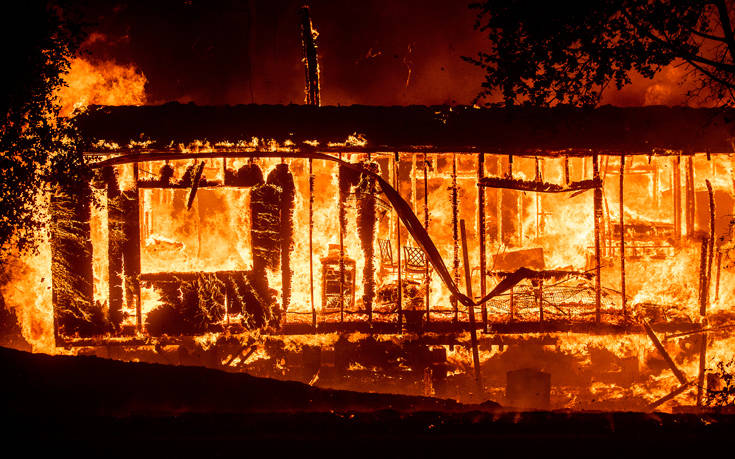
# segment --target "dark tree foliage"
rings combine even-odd
[[[735,42],[732,25],[734,1],[675,0],[602,0],[586,2],[539,2],[527,0],[488,0],[469,5],[477,14],[475,28],[485,33],[490,45],[475,56],[463,58],[484,69],[486,74],[478,100],[500,95],[506,105],[527,104],[542,106],[560,104],[597,105],[603,90],[613,83],[618,89],[631,82],[630,76],[633,70],[650,79],[665,65],[680,62],[688,67],[693,83],[688,95],[716,103],[732,103],[732,91],[735,86]]]
[[[58,107],[54,99],[54,92],[63,82],[62,78],[83,36],[80,18],[65,2],[29,0],[22,2],[4,2],[0,8],[0,41],[3,45],[3,90],[0,94],[0,110],[3,118],[0,124],[0,254],[7,253],[11,245],[20,250],[34,247],[35,237],[44,222],[44,216],[36,207],[39,194],[45,190],[57,186],[72,191],[82,183],[86,183],[91,176],[76,148],[76,136],[74,130],[63,120],[58,119]]]

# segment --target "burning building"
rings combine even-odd
[[[462,397],[477,393],[522,405],[523,387],[541,384],[543,395],[528,406],[634,408],[672,403],[703,404],[718,382],[705,376],[717,362],[729,360],[733,189],[730,132],[722,111],[667,107],[578,109],[567,108],[502,110],[465,107],[377,107],[257,106],[202,107],[175,103],[158,106],[92,107],[77,119],[85,143],[84,153],[96,174],[83,197],[55,193],[50,202],[54,331],[57,346],[118,358],[199,364],[338,387]]]

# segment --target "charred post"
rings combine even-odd
[[[134,188],[123,191],[122,199],[123,203],[124,232],[125,234],[123,248],[124,280],[127,308],[136,310],[136,322],[138,330],[142,329],[141,301],[140,290],[141,257],[140,248],[140,205],[138,185],[138,167],[137,162],[134,166]]]
[[[295,189],[294,178],[290,171],[288,163],[279,163],[269,174],[267,178],[267,183],[274,185],[280,188],[281,192],[280,207],[280,243],[282,286],[282,309],[285,313],[290,305],[292,280],[293,272],[291,268],[291,254],[294,244],[294,225],[293,216],[295,204]]]
[[[485,297],[486,293],[486,235],[485,212],[485,192],[483,187],[478,187],[478,227],[480,258],[480,267],[479,271],[480,279],[480,298]],[[485,172],[485,162],[484,153],[480,152],[478,159],[478,182],[483,179]],[[481,308],[483,326],[483,330],[487,331],[488,327],[487,318],[487,309],[486,302],[483,302]]]
[[[627,320],[628,316],[627,309],[625,264],[625,237],[624,214],[624,180],[625,156],[621,155],[620,160],[619,183],[619,196],[620,230],[620,251],[621,273],[621,292],[622,310],[624,319]]]
[[[479,394],[483,393],[483,388],[481,376],[476,326],[474,314],[474,307],[471,303],[468,308],[471,341],[475,378]],[[460,223],[463,257],[463,262],[467,295],[470,299],[473,298],[472,292],[471,269],[469,262],[465,224],[463,218]]]
[[[680,156],[676,156],[673,160],[673,196],[674,228],[674,237],[677,242],[680,242],[682,234],[681,209],[681,169],[680,164],[681,160]]]
[[[123,303],[124,299],[123,288],[123,252],[125,233],[125,224],[122,197],[115,169],[109,166],[102,169],[102,174],[106,188],[108,235],[108,249],[109,309],[110,321],[115,330],[119,330],[123,319]]]
[[[459,285],[459,256],[458,211],[458,198],[457,175],[457,168],[456,153],[452,153],[452,171],[451,178],[452,180],[450,189],[451,197],[452,219],[453,254],[453,276],[456,285]],[[454,323],[458,325],[458,304],[456,298],[452,297],[451,304],[454,311]]]
[[[363,271],[364,290],[363,295],[363,304],[368,316],[368,322],[372,324],[373,303],[375,296],[375,261],[374,246],[376,231],[376,201],[377,187],[376,180],[368,174],[361,174],[357,188],[358,194],[356,217],[359,237],[365,260],[365,265]],[[370,161],[362,162],[362,167],[376,174],[381,173],[378,163]]]
[[[595,293],[595,320],[598,325],[601,319],[601,270],[600,223],[602,216],[602,190],[601,185],[594,187],[594,227],[595,249],[595,270],[596,274]],[[592,158],[593,166],[593,180],[598,183],[601,183],[599,175],[598,159],[598,155],[594,154]]]
[[[429,218],[428,195],[428,158],[426,153],[423,154],[423,167],[424,189],[424,227],[428,233],[429,227]],[[425,296],[426,318],[426,322],[430,323],[430,279],[429,264],[427,259],[425,266]]]
[[[308,6],[303,6],[300,11],[301,15],[300,27],[302,46],[305,68],[305,95],[306,105],[320,106],[320,73],[317,54],[316,31],[314,30],[310,16],[310,11]]]

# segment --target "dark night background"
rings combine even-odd
[[[88,2],[79,4],[94,26],[82,49],[90,60],[111,60],[124,65],[132,64],[147,77],[146,91],[148,103],[176,101],[210,105],[247,103],[270,104],[303,103],[304,80],[298,22],[298,11],[304,0],[219,0],[209,1],[162,0],[154,2]],[[472,28],[476,17],[467,0],[391,0],[343,1],[315,0],[309,2],[314,25],[319,33],[322,99],[324,105],[350,105],[470,104],[479,90],[483,72],[460,58],[473,55],[483,47],[484,35]],[[602,102],[618,105],[681,104],[684,100],[677,81],[682,74],[676,68],[667,67],[652,81],[634,76],[632,85],[620,91],[608,92]]]

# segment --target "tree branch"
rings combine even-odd
[[[715,0],[715,4],[717,8],[723,33],[730,53],[731,60],[735,63],[735,39],[726,4],[725,4],[724,0]]]
[[[679,57],[683,58],[689,62],[693,61],[705,65],[730,73],[735,73],[735,65],[731,64],[722,63],[705,58],[701,56],[687,52],[675,46],[669,41],[654,34],[650,31],[640,26],[640,24],[632,18],[628,12],[623,9],[621,12],[627,18],[629,22],[638,32],[667,47]]]

